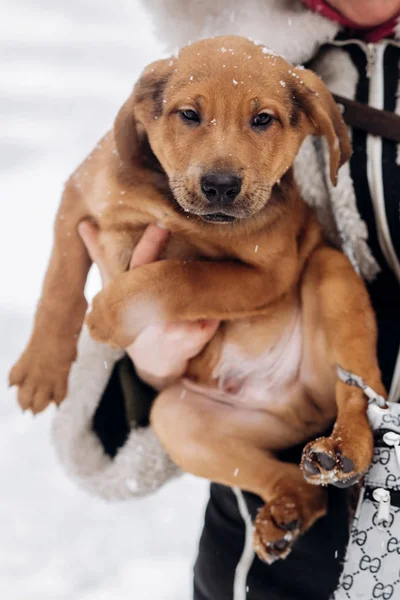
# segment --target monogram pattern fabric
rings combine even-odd
[[[365,478],[365,485],[372,487],[380,487],[395,491],[400,491],[400,469],[394,448],[390,448],[376,447],[374,450],[373,462]]]
[[[349,543],[339,584],[332,600],[398,600],[400,596],[400,502],[398,501],[400,489],[400,465],[394,446],[390,446],[381,441],[384,433],[389,431],[400,434],[400,405],[391,403],[388,409],[380,409],[372,403],[369,408],[369,419],[377,440],[372,464],[366,476],[351,529]],[[387,522],[382,523],[378,516],[380,507],[373,494],[376,489],[388,490],[390,494],[390,505]]]

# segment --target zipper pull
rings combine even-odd
[[[368,43],[367,46],[367,57],[366,74],[367,78],[371,78],[376,62],[377,52],[376,45],[373,43]]]
[[[379,505],[378,507],[377,522],[378,527],[381,526],[386,527],[390,522],[390,501],[391,499],[389,491],[383,488],[376,488],[373,492],[372,496]]]
[[[397,433],[392,431],[390,431],[385,433],[383,437],[383,441],[390,447],[394,447],[398,466],[400,470],[400,434]]]

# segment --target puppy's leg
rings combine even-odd
[[[245,264],[229,261],[191,261],[163,260],[123,274],[115,279],[112,286],[107,287],[94,299],[92,312],[88,316],[87,322],[93,336],[100,341],[125,348],[145,326],[155,321],[193,320],[206,318],[222,320],[238,318],[260,313],[263,308],[282,295],[290,286],[296,266],[296,261],[288,261],[288,268],[281,268],[279,261],[275,262],[269,270],[264,271]]]
[[[333,366],[339,365],[350,372],[359,376],[379,394],[385,397],[386,393],[382,383],[376,353],[376,343],[377,335],[374,315],[365,286],[344,255],[333,249],[323,247],[316,251],[310,260],[303,282],[303,302],[307,293],[316,295],[318,304],[317,313],[314,318],[319,319],[327,340],[329,357]],[[330,438],[321,438],[307,445],[303,453],[302,467],[307,481],[317,484],[331,483],[341,487],[346,487],[357,481],[367,469],[372,458],[373,439],[366,412],[367,400],[362,390],[337,380],[336,387],[336,398],[338,414],[335,426]]]
[[[34,413],[41,412],[52,400],[58,405],[66,395],[68,374],[72,363],[76,355],[76,343],[82,324],[87,305],[84,295],[84,286],[91,263],[86,250],[77,231],[77,224],[85,215],[83,200],[71,181],[68,181],[56,219],[54,235],[54,244],[41,295],[36,312],[33,329],[27,348],[12,369],[9,376],[10,385],[19,386],[18,399],[20,405],[24,410],[30,408]]]
[[[255,522],[254,545],[258,556],[267,562],[286,557],[297,537],[311,526],[317,519],[325,514],[326,508],[325,490],[309,485],[304,479],[298,466],[282,462],[266,449],[266,420],[275,417],[256,411],[252,413],[215,402],[196,392],[187,390],[179,383],[159,394],[151,412],[151,422],[157,436],[176,464],[188,472],[228,486],[235,486],[259,495],[267,503],[260,511]]]

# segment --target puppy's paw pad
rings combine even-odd
[[[310,442],[304,449],[301,464],[305,479],[309,483],[317,485],[326,485],[331,484],[343,488],[351,486],[359,480],[363,475],[364,471],[357,471],[354,461],[348,457],[342,454],[340,444],[336,443],[330,438],[320,438],[314,442]]]
[[[355,465],[353,461],[345,456],[343,457],[342,455],[341,460],[341,468],[343,473],[350,473],[355,470]]]

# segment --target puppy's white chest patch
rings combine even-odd
[[[262,353],[255,357],[250,358],[241,346],[228,341],[224,344],[220,360],[213,373],[213,377],[217,380],[218,391],[227,394],[236,396],[237,401],[250,404],[265,405],[270,399],[276,402],[281,394],[277,396],[277,392],[291,387],[299,378],[303,346],[301,321],[300,317],[296,317],[295,321],[284,330],[280,338],[264,349]]]

